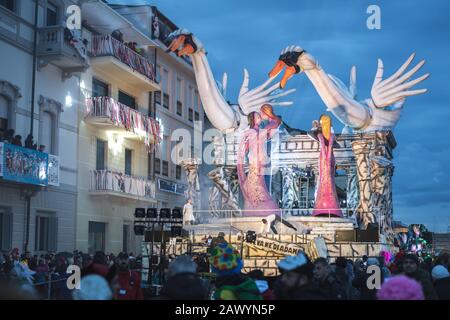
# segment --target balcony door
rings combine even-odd
[[[97,79],[93,78],[92,83],[92,96],[95,97],[109,96],[108,89],[108,84]]]
[[[131,96],[120,90],[119,89],[119,93],[118,98],[119,102],[133,109],[136,109],[136,103],[135,98]]]
[[[102,170],[106,169],[106,141],[100,140],[101,139],[97,139],[96,152],[96,170]]]
[[[97,222],[89,221],[88,242],[88,252],[89,254],[93,254],[98,251],[100,251],[105,252],[106,246],[106,223]]]
[[[132,150],[130,149],[125,149],[125,174],[127,175],[131,175],[132,173]]]

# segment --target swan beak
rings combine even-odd
[[[298,72],[297,71],[295,67],[291,66],[287,67],[280,83],[280,88],[283,89],[286,85],[287,81],[294,75]]]
[[[183,44],[185,40],[185,36],[183,34],[172,41],[167,50],[167,52],[173,51],[171,52],[173,52],[177,50]]]
[[[270,71],[269,76],[270,78],[275,77],[281,72],[286,65],[284,61],[280,60],[278,60],[276,64],[272,70]]]
[[[195,52],[195,49],[189,44],[185,45],[178,53],[178,56],[187,55],[191,54]]]

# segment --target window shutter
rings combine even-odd
[[[12,249],[12,216],[11,212],[8,212],[5,210],[0,217],[2,218],[2,228],[1,233],[2,237],[1,242],[1,250],[3,250],[8,251]]]
[[[58,229],[58,218],[56,217],[50,217],[49,220],[49,225],[48,244],[48,251],[57,251],[57,247]]]

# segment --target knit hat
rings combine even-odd
[[[399,275],[385,280],[381,288],[377,293],[377,299],[380,300],[425,300],[421,284],[414,280],[407,277],[403,275]]]
[[[243,262],[239,253],[233,246],[227,243],[219,243],[216,247],[212,249],[210,258],[209,259],[211,266],[212,271],[219,276],[223,276],[233,274],[239,274],[243,266]]]
[[[112,300],[112,292],[106,280],[102,277],[98,275],[92,274],[93,275],[88,275],[82,278],[80,284],[80,289],[75,289],[72,293],[74,300]]]
[[[375,265],[379,266],[379,262],[377,258],[370,258],[367,260],[367,264],[368,266]]]
[[[192,259],[190,256],[184,255],[185,256],[180,256],[175,259],[171,261],[168,267],[168,271],[169,277],[171,277],[177,274],[186,273],[190,273],[195,274],[197,269],[197,265]]]
[[[436,265],[432,270],[432,276],[433,280],[436,280],[445,278],[450,277],[449,271],[442,265]]]

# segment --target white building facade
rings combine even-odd
[[[86,69],[86,60],[81,49],[73,47],[64,36],[65,15],[63,10],[74,1],[38,1],[37,29],[35,27],[35,1],[13,0],[0,2],[0,139],[1,143],[0,206],[0,248],[6,251],[15,247],[32,252],[69,251],[75,247],[75,227],[77,202],[77,110],[79,106],[79,73]],[[44,152],[23,147],[31,128],[31,117],[33,121],[32,133],[37,149],[41,145],[45,146]],[[33,82],[34,33],[36,29],[36,74]],[[21,147],[14,144],[8,136],[14,130],[13,136],[21,136]]]

